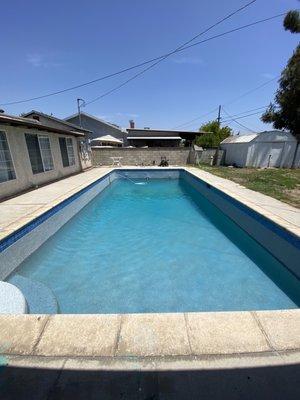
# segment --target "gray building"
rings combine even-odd
[[[159,129],[152,129],[144,128],[146,129],[127,128],[127,146],[140,147],[178,147],[181,145],[185,147],[189,147],[193,142],[196,136],[202,135],[202,132],[186,131],[163,130]]]
[[[82,112],[81,115],[81,125],[84,129],[88,129],[91,133],[89,135],[89,139],[93,139],[98,138],[109,135],[115,138],[123,141],[126,137],[126,132],[123,132],[120,127],[111,123],[105,121],[97,117],[90,115],[86,113]],[[79,115],[77,114],[72,115],[72,116],[65,118],[65,121],[69,122],[78,126],[80,125],[79,120]]]
[[[256,167],[261,168],[270,167],[291,168],[294,159],[295,161],[295,167],[300,167],[300,146],[298,146],[298,152],[295,154],[297,150],[297,142],[294,136],[288,132],[274,130],[272,131],[266,131],[256,134],[238,135],[230,136],[221,142],[220,146],[222,150],[225,150],[225,165],[234,165],[240,167]]]

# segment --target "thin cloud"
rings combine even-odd
[[[120,117],[133,118],[138,118],[139,116],[138,114],[130,113],[126,113],[119,112],[115,114],[117,115],[116,116]]]
[[[62,65],[63,64],[59,62],[55,62],[48,60],[47,59],[44,55],[36,53],[32,54],[28,54],[27,57],[27,62],[32,66],[35,68],[45,68],[58,67]]]
[[[201,58],[191,57],[182,57],[178,58],[172,59],[173,62],[177,64],[188,64],[199,65],[203,65],[204,63],[204,62]]]
[[[261,76],[267,79],[271,79],[275,78],[275,75],[274,75],[270,73],[262,73]]]
[[[104,120],[106,120],[106,121],[112,118],[112,115],[96,115],[97,118]]]

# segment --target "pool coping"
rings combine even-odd
[[[0,320],[0,330],[1,354],[5,356],[75,358],[95,358],[112,360],[130,359],[138,363],[146,359],[167,359],[174,362],[179,360],[188,361],[199,359],[226,357],[233,358],[250,356],[257,358],[271,356],[284,364],[284,357],[292,353],[294,361],[300,362],[300,311],[296,310],[228,312],[167,313],[163,314],[130,314],[68,315],[64,314],[50,315],[1,315]]]
[[[146,358],[169,359],[171,364],[177,363],[181,360],[189,364],[199,358],[230,357],[235,360],[245,356],[259,358],[271,356],[280,363],[285,363],[292,353],[294,361],[300,362],[300,309],[291,310],[227,312],[213,312],[145,314],[50,315],[0,315],[0,351],[4,356],[25,357],[29,360],[33,357],[69,357],[78,359],[86,357],[124,361],[124,368],[127,368],[125,360],[134,360],[140,367]],[[295,235],[300,236],[299,226],[284,218],[278,212],[273,214],[261,203],[266,201],[279,209],[286,210],[292,209],[292,213],[298,210],[267,196],[258,194],[232,182],[205,172],[193,167],[179,167],[168,168],[170,169],[184,169],[247,206]],[[28,213],[0,232],[0,238],[2,239],[112,171],[119,168],[93,169],[94,173],[90,173],[90,179],[74,187],[55,199]],[[123,167],[127,169],[150,169],[147,167]],[[9,200],[3,203],[16,202]]]

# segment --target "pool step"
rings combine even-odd
[[[26,314],[28,311],[26,300],[23,294],[18,287],[10,283],[6,282],[0,281],[0,314]]]
[[[15,286],[22,292],[26,299],[28,308],[28,313],[33,314],[54,314],[58,313],[58,304],[56,298],[51,289],[41,282],[35,281],[17,274],[16,274],[7,281]]]

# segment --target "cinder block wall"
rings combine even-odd
[[[213,159],[213,165],[222,165],[224,160],[224,155],[225,151],[220,149],[208,148],[209,149],[205,149],[202,151],[197,151],[197,160],[195,160],[199,163],[207,164],[211,164],[211,163]]]
[[[166,157],[169,161],[169,165],[186,165],[189,161],[190,149],[188,148],[161,147],[157,148],[151,147],[153,148],[96,148],[92,149],[92,155],[93,165],[112,165],[112,159],[109,157],[122,157],[121,162],[122,165],[143,165],[147,166],[152,165],[159,165],[161,161],[161,157]]]

